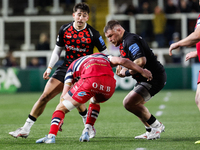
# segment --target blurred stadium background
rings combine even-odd
[[[118,48],[114,47],[107,42],[103,32],[103,29],[107,21],[111,19],[115,19],[119,21],[126,30],[141,35],[149,44],[153,51],[157,56],[159,61],[164,65],[168,76],[168,80],[165,89],[196,89],[196,83],[199,65],[198,59],[195,59],[185,62],[184,58],[186,53],[195,49],[195,47],[187,48],[183,48],[175,53],[174,57],[169,57],[168,52],[169,44],[173,42],[175,37],[181,39],[193,32],[199,12],[198,0],[94,0],[22,0],[0,0],[0,93],[30,92],[35,91],[39,92],[42,91],[46,82],[42,79],[42,75],[51,56],[51,53],[55,45],[57,34],[61,25],[65,24],[72,21],[73,6],[79,2],[85,2],[89,4],[91,11],[88,23],[98,30],[104,39],[110,52],[114,55],[119,55]],[[117,90],[129,90],[134,86],[134,81],[129,78],[122,78],[117,78]],[[43,49],[38,47],[40,37],[42,33],[46,35],[46,41],[49,45],[49,49]],[[163,41],[161,45],[157,39],[154,30],[155,25],[161,28],[160,37]],[[163,21],[159,21],[159,18],[154,25],[154,21],[156,17],[163,19]],[[160,8],[160,14],[155,14],[156,8]],[[55,65],[59,65],[62,61],[62,57],[59,62]],[[12,60],[10,64],[7,63],[8,59]]]

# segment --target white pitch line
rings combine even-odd
[[[159,109],[163,109],[167,106],[164,105],[161,105],[160,104]]]
[[[169,97],[164,97],[164,101],[166,102],[169,101]]]
[[[164,112],[160,110],[162,110],[165,109],[166,106],[163,104],[159,106],[159,110],[160,109],[159,111],[156,112],[155,116],[161,116],[163,113]],[[168,92],[166,96],[164,97],[164,101],[167,102],[169,101],[169,97],[171,97],[171,92]]]
[[[155,115],[156,116],[161,116],[163,113],[163,111],[157,111]]]

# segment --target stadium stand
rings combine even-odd
[[[51,51],[35,51],[35,45],[37,44],[39,35],[42,31],[50,34],[50,49],[52,50],[54,45],[56,41],[57,32],[62,24],[72,21],[72,10],[74,3],[80,2],[83,0],[74,0],[76,1],[68,0],[69,1],[63,0],[50,0],[42,0],[43,4],[40,0],[1,0],[0,7],[0,66],[1,64],[1,60],[5,57],[8,50],[12,50],[15,57],[17,57],[21,68],[26,68],[28,63],[28,58],[32,56],[37,57],[47,57],[48,62],[50,58]],[[122,3],[133,3],[134,6],[139,8],[142,1],[136,0],[96,0],[98,1],[90,0],[85,0],[89,5],[91,9],[89,24],[95,27],[105,39],[103,32],[103,28],[106,22],[111,19],[116,19],[120,21],[128,21],[130,29],[128,29],[132,32],[139,34],[139,21],[144,20],[150,20],[153,18],[153,14],[144,14],[138,13],[134,15],[129,15],[122,13],[117,12]],[[177,21],[176,28],[180,34],[180,37],[183,38],[189,34],[188,29],[188,20],[196,20],[199,12],[182,13],[178,12],[174,14],[166,14],[166,18]],[[154,53],[156,53],[160,61],[164,64],[171,63],[170,60],[165,59],[165,56],[168,55],[168,45],[164,48],[154,48]],[[157,5],[164,9],[165,1],[163,0],[153,0],[150,7],[154,7]],[[189,62],[184,62],[183,65],[189,65]],[[190,23],[189,26],[195,26]],[[112,54],[118,55],[118,52]],[[109,48],[113,48],[112,47],[108,45]],[[189,49],[183,51],[189,51]]]

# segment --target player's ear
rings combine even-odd
[[[75,20],[75,13],[72,13],[72,16]]]
[[[87,22],[89,19],[89,15],[87,15]]]
[[[121,32],[122,29],[120,27],[116,27],[116,30],[120,32]]]

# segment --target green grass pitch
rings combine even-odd
[[[145,104],[151,113],[156,116],[158,120],[162,122],[166,127],[165,132],[161,134],[161,138],[157,140],[138,140],[133,138],[145,132],[145,128],[144,127],[137,117],[125,110],[122,103],[124,97],[130,91],[116,91],[110,100],[102,104],[99,116],[95,124],[95,127],[97,131],[96,137],[90,140],[90,142],[82,143],[78,141],[84,127],[83,124],[82,119],[76,110],[72,110],[70,113],[66,114],[63,127],[63,132],[59,132],[56,138],[56,144],[36,144],[35,141],[40,138],[48,134],[50,126],[51,117],[59,101],[59,95],[50,101],[47,105],[43,113],[32,127],[30,135],[27,139],[17,138],[13,138],[7,133],[15,130],[23,125],[33,105],[39,97],[41,93],[27,93],[5,94],[0,94],[0,149],[5,150],[59,150],[117,150],[195,150],[200,149],[200,144],[194,144],[195,141],[200,140],[200,113],[194,101],[195,95],[195,91],[189,90],[164,90],[152,98],[149,102]]]

